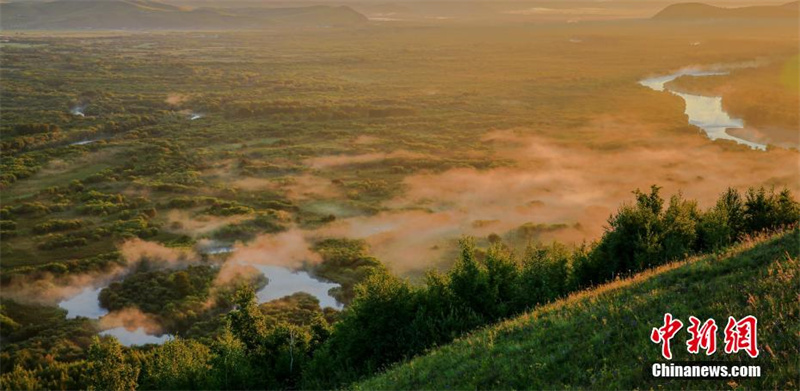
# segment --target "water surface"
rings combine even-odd
[[[753,149],[766,150],[766,145],[754,142],[730,135],[726,129],[740,129],[744,127],[743,119],[732,118],[722,107],[722,96],[708,96],[688,94],[666,88],[667,83],[683,76],[701,77],[727,74],[727,72],[692,70],[682,70],[669,75],[659,76],[641,80],[640,84],[656,91],[667,91],[682,98],[685,103],[685,113],[688,117],[689,123],[702,129],[710,140],[724,139],[734,141],[740,144],[746,145]]]
[[[68,298],[59,302],[58,306],[67,310],[67,318],[71,319],[79,317],[83,317],[97,320],[110,313],[100,306],[99,297],[100,292],[108,285],[104,285],[99,287],[90,286],[86,287],[76,295]],[[98,335],[110,335],[115,337],[125,346],[129,346],[149,344],[160,344],[166,341],[171,336],[167,335],[160,336],[149,334],[142,327],[130,330],[123,327],[117,327],[110,329],[101,331]]]
[[[70,143],[69,145],[73,146],[74,145],[87,145],[98,141],[100,140],[94,139],[90,140],[83,140],[75,142]]]
[[[268,278],[268,284],[256,293],[259,304],[274,300],[300,292],[304,292],[312,295],[317,298],[320,302],[321,307],[326,307],[341,308],[342,304],[337,302],[336,299],[329,295],[329,290],[340,286],[339,284],[321,281],[313,278],[305,271],[293,271],[284,267],[267,265],[249,264],[257,269]]]
[[[240,263],[252,266],[262,273],[268,280],[267,285],[255,293],[259,304],[279,299],[300,292],[305,292],[317,298],[322,308],[329,307],[340,309],[344,306],[330,295],[329,291],[340,286],[339,284],[317,280],[304,271],[295,271],[282,266],[264,265],[241,262]],[[100,319],[110,313],[100,306],[99,294],[107,285],[97,286],[88,286],[75,295],[59,302],[58,306],[68,311],[67,318],[85,317],[91,319]],[[143,327],[133,328],[117,327],[101,331],[100,335],[108,335],[116,337],[123,345],[128,346],[163,343],[172,337],[167,334],[162,335],[150,334]],[[205,249],[204,254],[220,254],[232,252],[236,250],[231,246],[219,245]]]
[[[99,332],[100,336],[113,336],[117,338],[121,344],[127,347],[150,344],[162,344],[173,338],[168,333],[160,336],[149,334],[147,332],[144,328],[140,327],[130,330],[124,327],[117,327]]]
[[[84,288],[81,292],[76,295],[59,302],[58,306],[66,310],[68,319],[79,317],[83,317],[91,319],[98,319],[107,314],[107,310],[101,307],[98,299],[100,292],[106,286],[96,287],[90,286]]]

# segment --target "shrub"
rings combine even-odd
[[[50,234],[45,237],[45,241],[37,246],[41,249],[46,250],[52,250],[62,248],[68,248],[84,246],[88,244],[87,238],[79,236],[58,234]]]
[[[83,222],[80,220],[63,220],[57,219],[55,220],[51,220],[38,224],[33,227],[33,232],[37,234],[42,234],[62,231],[80,228],[83,226]]]
[[[26,202],[16,207],[14,213],[22,215],[28,214],[37,215],[45,215],[50,213],[51,209],[47,206],[39,202]]]
[[[657,259],[658,264],[671,260],[683,258],[694,252],[697,247],[697,226],[700,219],[700,214],[695,201],[684,200],[680,195],[671,197],[669,206],[665,212],[662,218],[661,226],[663,230],[662,247],[659,255]]]
[[[20,124],[15,126],[14,128],[17,134],[22,135],[30,135],[42,133],[56,133],[60,132],[60,128],[56,125],[52,124],[38,123],[32,124]]]
[[[218,216],[245,215],[254,213],[254,210],[248,206],[242,205],[234,201],[216,200],[207,210],[206,208],[206,213]]]
[[[773,230],[779,227],[795,224],[800,220],[800,208],[797,202],[792,199],[791,194],[788,190],[783,190],[780,194],[775,194],[774,189],[767,190],[763,187],[756,189],[752,188],[748,189],[744,206],[744,228],[747,233],[755,233],[767,230]]]
[[[529,246],[526,251],[518,283],[516,301],[519,308],[527,308],[554,300],[567,292],[569,265],[571,254],[566,247],[559,245],[554,245],[549,248],[538,246]]]

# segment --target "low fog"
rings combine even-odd
[[[575,131],[572,139],[566,141],[547,133],[529,129],[514,129],[490,132],[481,140],[492,146],[494,157],[514,160],[514,166],[484,170],[460,168],[438,173],[410,175],[404,179],[405,194],[384,203],[387,210],[374,215],[340,219],[319,229],[304,231],[306,237],[351,237],[365,239],[376,256],[400,273],[428,268],[448,259],[456,241],[462,235],[486,236],[492,233],[506,235],[525,223],[567,225],[541,233],[540,240],[574,243],[598,238],[602,233],[607,219],[621,204],[633,200],[632,189],[648,189],[653,183],[662,186],[665,197],[681,192],[684,197],[698,200],[701,207],[709,207],[728,186],[743,190],[758,183],[800,191],[800,177],[796,169],[797,151],[779,149],[759,153],[731,142],[711,142],[700,132],[687,134],[669,139],[659,135],[657,126],[607,116]],[[335,169],[336,165],[366,161],[363,155],[313,158],[309,163],[321,169],[320,162],[329,162],[327,168]],[[318,191],[327,187],[321,179],[318,184],[293,193],[335,198],[336,191]],[[371,160],[396,155],[395,154],[369,155]],[[787,170],[775,172],[775,167],[780,161]]]

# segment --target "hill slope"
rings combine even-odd
[[[0,4],[0,22],[5,30],[39,29],[48,30],[120,29],[131,30],[163,29],[178,30],[249,29],[288,25],[315,26],[330,26],[354,25],[367,22],[367,18],[348,7],[317,6],[292,8],[230,9],[210,9],[206,8],[186,9],[149,0],[58,0],[51,2],[17,2]]]
[[[689,20],[708,19],[797,19],[800,15],[800,2],[793,2],[782,5],[772,6],[753,6],[733,8],[723,8],[701,3],[681,3],[668,6],[653,17],[653,19],[660,20],[678,20],[685,19]]]
[[[797,364],[800,352],[797,336],[800,329],[800,307],[797,290],[800,280],[800,230],[793,231],[741,245],[725,254],[698,258],[665,266],[658,269],[574,295],[520,317],[483,330],[385,372],[356,386],[365,389],[534,389],[582,388],[599,389],[668,388],[727,388],[735,384],[758,389],[797,389],[799,376]],[[687,326],[690,314],[702,319],[714,318],[721,329],[717,333],[718,352],[708,358],[704,355],[692,356],[686,352],[687,329],[682,329],[672,341],[673,361],[711,360],[725,362],[741,360],[749,365],[762,365],[762,377],[758,379],[679,381],[657,381],[643,373],[648,363],[662,360],[659,346],[649,341],[651,328],[662,326],[664,312],[670,312]],[[728,316],[740,318],[752,314],[758,318],[758,344],[761,354],[755,360],[742,353],[732,356],[722,353],[724,338],[722,333]]]

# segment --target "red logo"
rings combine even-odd
[[[736,353],[742,349],[750,356],[754,358],[758,356],[759,352],[757,348],[757,319],[751,315],[736,321],[733,317],[729,317],[728,323],[724,330],[725,334],[725,347],[724,349],[726,353]]]
[[[651,341],[655,343],[662,343],[662,355],[667,359],[672,359],[672,354],[670,348],[670,341],[679,330],[683,327],[683,323],[679,320],[673,320],[671,313],[666,313],[664,316],[664,325],[660,328],[653,328],[650,337]]]
[[[706,350],[706,355],[712,355],[716,350],[716,333],[718,328],[715,321],[713,319],[709,319],[700,326],[701,323],[699,319],[691,315],[689,318],[691,324],[686,330],[691,334],[691,338],[687,342],[687,349],[689,353],[695,354],[699,353],[700,348]]]
[[[734,354],[744,350],[751,358],[756,358],[759,354],[757,346],[757,321],[756,317],[749,315],[738,321],[731,316],[724,330],[725,338],[724,352],[728,354]],[[714,319],[708,319],[704,322],[693,316],[689,316],[690,325],[686,328],[691,337],[686,341],[687,351],[692,354],[698,354],[702,348],[707,354],[709,356],[716,352],[717,348],[716,340],[718,327]],[[683,326],[682,322],[675,318],[669,313],[665,313],[663,326],[659,328],[653,328],[650,337],[651,342],[662,344],[662,356],[667,359],[672,359],[670,341]]]

